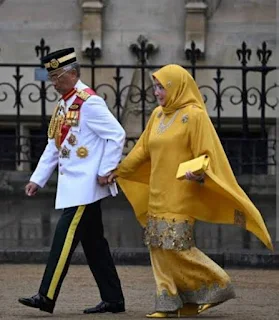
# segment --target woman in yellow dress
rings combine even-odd
[[[270,237],[260,213],[237,183],[219,139],[207,113],[202,97],[194,80],[186,70],[177,65],[167,65],[153,74],[155,94],[160,105],[153,112],[143,133],[135,146],[110,177],[109,181],[116,177],[120,186],[133,207],[138,220],[145,229],[145,243],[149,248],[153,272],[157,288],[155,312],[145,316],[153,318],[182,317],[188,315],[198,314],[211,307],[236,297],[229,277],[225,271],[194,246],[193,227],[196,220],[217,223],[237,224],[254,233],[268,248],[273,249]],[[179,164],[198,157],[202,155],[208,155],[210,160],[206,175],[195,175],[191,171],[185,172],[185,180],[175,179]]]

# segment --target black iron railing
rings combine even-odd
[[[272,54],[265,42],[255,52],[258,61],[257,65],[249,66],[249,61],[253,53],[244,42],[236,52],[239,62],[239,66],[207,66],[197,64],[199,57],[199,52],[193,42],[191,50],[185,52],[186,58],[191,64],[183,66],[189,70],[197,81],[208,107],[211,111],[211,116],[234,170],[237,174],[250,173],[270,173],[270,168],[275,167],[275,154],[276,138],[269,133],[270,127],[275,124],[275,110],[278,104],[278,99],[276,95],[277,84],[274,80],[276,67],[267,65]],[[51,84],[42,77],[41,81],[32,79],[35,70],[39,73],[44,71],[42,64],[5,64],[0,64],[1,74],[5,74],[5,81],[0,83],[0,169],[14,169],[23,164],[27,163],[35,165],[46,143],[46,134],[49,117],[47,113],[47,107],[54,104],[59,98],[53,89]],[[131,45],[130,50],[137,58],[137,65],[96,65],[96,60],[101,54],[92,41],[91,46],[86,52],[91,63],[81,65],[82,71],[87,83],[101,96],[107,101],[112,111],[128,132],[125,153],[137,141],[140,132],[144,129],[149,116],[156,104],[150,74],[153,70],[158,69],[161,65],[151,65],[147,63],[149,56],[156,53],[156,47],[141,35],[135,44]],[[40,59],[50,52],[50,48],[42,38],[39,46],[35,47],[36,55]],[[33,105],[40,109],[40,113],[34,112],[37,116],[25,112],[28,106]],[[131,122],[129,117],[135,117],[138,127],[136,131],[128,128]],[[24,133],[21,124],[25,124],[31,128],[29,132]],[[232,111],[238,115],[234,117],[226,115]],[[101,80],[105,72],[107,76],[105,81]],[[237,83],[230,82],[237,78]],[[230,128],[233,122],[234,128]],[[253,115],[249,116],[251,110]]]

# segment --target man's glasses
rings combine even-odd
[[[48,75],[48,80],[52,82],[57,82],[59,79],[61,77],[67,72],[70,70],[66,70],[61,73],[62,74],[51,76],[52,75]]]

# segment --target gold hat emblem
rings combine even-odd
[[[77,151],[76,152],[78,157],[82,158],[86,158],[88,155],[88,149],[85,147],[79,147]]]
[[[56,59],[52,59],[50,62],[50,64],[51,68],[55,69],[58,68],[59,64],[58,60]]]

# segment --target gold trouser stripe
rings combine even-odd
[[[86,207],[86,205],[81,205],[83,206],[79,206],[76,212],[68,230],[64,244],[60,257],[53,276],[47,295],[48,298],[52,300],[54,296],[57,285],[59,281],[69,254],[77,227],[84,211]]]

